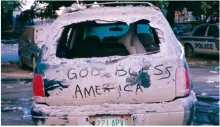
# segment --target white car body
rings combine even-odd
[[[179,37],[180,41],[182,42],[185,47],[190,46],[192,47],[194,52],[197,53],[202,54],[219,55],[219,24],[203,24],[198,26],[191,32],[186,35],[180,36]],[[200,35],[195,35],[196,31],[197,33],[201,27],[206,27],[203,32],[201,31],[202,34]],[[213,27],[217,30],[214,31],[217,33],[214,33],[210,30],[212,26]],[[217,34],[214,36],[212,35]],[[187,50],[186,53],[187,55]]]
[[[34,94],[35,103],[33,103],[32,114],[34,121],[39,125],[101,125],[101,120],[103,125],[187,125],[192,123],[194,111],[194,104],[196,99],[194,93],[191,89],[192,85],[186,61],[184,57],[184,51],[182,46],[175,36],[167,21],[159,9],[150,4],[150,7],[138,6],[134,7],[130,6],[114,7],[103,7],[89,8],[65,14],[56,19],[50,28],[50,34],[43,47],[35,71],[35,76],[33,80]],[[123,56],[119,55],[85,58],[76,57],[72,58],[71,53],[67,53],[67,49],[57,53],[61,43],[65,44],[62,37],[67,34],[63,32],[67,29],[77,27],[80,23],[86,25],[90,22],[95,23],[99,26],[103,26],[107,24],[122,23],[131,30],[132,24],[141,20],[146,20],[150,21],[149,25],[158,33],[154,36],[157,36],[159,40],[159,51],[151,52],[146,52],[135,34],[127,31],[117,42],[123,45],[129,51],[130,55]],[[113,52],[105,48],[103,50],[113,53],[117,51],[116,48]],[[69,54],[70,57],[67,59],[65,54]],[[87,50],[81,50],[82,54]],[[73,34],[73,38],[78,35]],[[134,45],[130,46],[133,41]],[[118,26],[113,29],[118,29]],[[130,40],[132,38],[135,40]]]

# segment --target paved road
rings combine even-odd
[[[192,76],[194,84],[193,89],[195,92],[198,100],[196,103],[195,113],[195,117],[194,122],[195,120],[195,125],[219,125],[219,71],[215,70],[217,69],[216,66],[205,66],[195,67],[195,66],[190,68],[190,72]]]
[[[1,124],[4,125],[34,125],[34,123],[32,121],[31,112],[30,108],[33,101],[32,94],[32,89],[31,80],[19,80],[21,79],[14,80],[10,80],[6,79],[8,80],[2,80],[1,83]]]
[[[214,70],[216,66],[203,67],[199,66],[201,67],[191,67],[190,70],[194,83],[194,91],[195,91],[198,98],[198,102],[196,103],[195,114],[195,125],[219,125],[218,121],[219,117],[219,81],[219,71]],[[2,80],[1,91],[2,89],[2,94],[1,98],[2,100],[1,105],[2,103],[1,109],[2,113],[1,120],[2,125],[35,125],[32,121],[30,111],[31,103],[33,102],[32,93],[32,89],[31,80],[20,79],[14,80],[8,79],[4,79],[6,80]]]

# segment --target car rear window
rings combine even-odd
[[[155,29],[149,25],[149,21],[145,20],[141,20],[134,23],[128,25],[128,24],[121,22],[107,23],[109,22],[103,23],[98,23],[95,21],[90,21],[73,24],[64,27],[63,31],[59,40],[57,49],[56,56],[62,58],[78,58],[97,57],[101,57],[117,55],[122,56],[133,54],[154,53],[159,51],[159,40],[156,33]]]

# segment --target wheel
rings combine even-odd
[[[19,54],[19,66],[21,69],[24,68],[24,64],[23,63],[22,58]]]
[[[196,55],[192,46],[190,45],[186,45],[185,47],[185,51],[186,57],[192,58],[196,56],[194,55]]]
[[[32,66],[33,72],[34,72],[36,64],[36,58],[34,57],[32,57]]]

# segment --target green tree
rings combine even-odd
[[[205,15],[206,19],[204,20],[205,22],[207,18],[215,12],[219,12],[219,1],[169,1],[167,16],[167,19],[170,24],[171,28],[172,26],[173,28],[174,24],[175,11],[180,11],[185,7],[186,7],[188,11],[192,11],[193,16],[195,16],[198,22],[201,23],[201,15]]]
[[[205,17],[205,21],[206,21],[208,17],[212,15],[213,13],[218,12],[219,12],[219,1],[203,1],[201,5],[201,12]]]
[[[55,11],[59,9],[59,8],[63,6],[66,7],[70,6],[74,3],[76,3],[76,1],[39,1],[42,3],[48,3],[48,5],[46,9],[43,14],[42,13],[40,17],[44,18],[48,18],[48,17],[53,19],[57,17],[57,15]]]
[[[201,1],[169,1],[167,16],[167,19],[170,24],[170,25],[173,29],[174,24],[175,12],[176,11],[182,11],[184,7],[186,7],[188,11],[192,11],[194,15],[195,16],[200,15],[200,11],[201,11],[200,7],[201,5]]]
[[[1,19],[2,23],[1,21],[2,30],[5,30],[8,26],[12,25],[13,21],[12,20],[12,13],[14,9],[20,5],[18,1],[12,1],[6,0],[8,1],[1,1]]]

